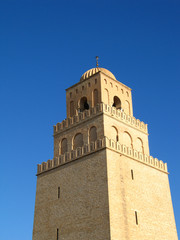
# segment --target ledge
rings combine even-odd
[[[59,157],[47,161],[37,165],[37,175],[38,175],[51,170],[67,163],[78,159],[82,157],[106,148],[110,149],[117,152],[121,154],[129,157],[137,161],[154,168],[163,172],[168,173],[167,170],[167,164],[162,161],[137,151],[137,150],[130,148],[124,145],[107,138],[107,137],[102,138],[104,139],[99,139],[94,142],[91,143],[83,146],[59,156]]]
[[[147,128],[147,124],[146,124],[138,119],[129,115],[128,115],[120,110],[118,110],[114,107],[112,107],[106,104],[102,103],[98,104],[97,103],[96,107],[92,108],[89,109],[79,113],[70,118],[68,118],[64,120],[60,123],[57,123],[54,127],[54,135],[58,134],[62,132],[87,120],[91,118],[100,114],[101,113],[105,113],[110,116],[116,119],[121,122],[125,123],[125,124],[141,131],[147,134],[148,132]]]

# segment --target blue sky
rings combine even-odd
[[[66,118],[65,89],[78,81],[85,71],[95,66],[95,56],[98,54],[100,67],[106,68],[112,72],[119,81],[132,88],[134,116],[148,124],[149,132],[149,142],[151,155],[168,163],[169,176],[175,215],[178,232],[180,231],[180,206],[179,202],[180,194],[179,188],[180,182],[179,177],[180,161],[179,157],[180,141],[180,112],[179,108],[180,98],[180,70],[179,66],[180,60],[180,1],[174,0],[152,0],[100,1],[45,0],[41,1],[19,0],[0,0],[0,105],[1,109],[0,128],[0,146],[1,165],[0,184],[1,194],[0,207],[1,239],[12,240],[30,240],[32,236],[36,183],[36,164],[53,158],[53,125]]]

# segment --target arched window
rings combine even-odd
[[[121,103],[120,99],[116,96],[115,95],[113,101],[114,99],[114,101],[112,106],[115,107],[117,108],[115,109],[121,109]]]
[[[74,103],[74,101],[71,101],[70,104],[70,117],[74,116],[75,112]]]
[[[93,95],[94,106],[96,106],[98,102],[98,91],[99,90],[95,89],[94,88]]]
[[[74,150],[79,147],[82,147],[83,145],[83,135],[81,133],[77,133],[79,134],[76,134],[74,138],[74,142],[73,146]]]
[[[97,130],[95,126],[94,126],[90,128],[89,135],[89,142],[92,143],[90,142],[95,142],[97,139]]]
[[[127,132],[124,132],[123,137],[123,144],[127,146],[128,147],[129,147],[133,148],[132,139],[131,135]]]
[[[61,145],[61,154],[63,154],[68,151],[67,146],[67,140],[65,137],[63,140],[62,138]]]
[[[80,101],[80,111],[83,112],[84,110],[88,110],[89,108],[89,104],[87,102],[87,98],[86,97],[82,97]]]
[[[130,115],[130,105],[128,101],[126,99],[125,103],[124,110],[126,114]]]
[[[118,136],[118,131],[116,127],[112,126],[110,130],[110,139],[111,139],[115,141],[119,141]]]
[[[109,93],[108,89],[105,88],[104,95],[104,102],[107,104],[109,104]]]
[[[140,152],[144,153],[143,143],[142,139],[138,138],[136,140],[136,150]]]

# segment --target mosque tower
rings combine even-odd
[[[38,164],[37,175],[37,183],[33,235],[33,240],[178,240],[177,235],[172,203],[168,177],[167,164],[149,155],[148,133],[147,124],[133,117],[133,111],[131,89],[117,80],[113,74],[106,69],[97,67],[89,70],[83,74],[79,82],[66,89],[66,98],[67,118],[54,126],[54,159]]]

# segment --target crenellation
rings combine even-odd
[[[137,118],[131,116],[120,110],[118,110],[114,107],[112,107],[106,104],[103,104],[104,108],[103,107],[104,111],[105,112],[112,116],[118,118],[116,119],[121,120],[126,123],[133,126],[133,127],[137,128],[146,133],[148,132],[147,129],[147,124],[146,124],[138,119],[135,119]]]
[[[134,117],[132,117],[124,112],[108,105],[103,103],[99,103],[101,104],[98,104],[94,107],[84,111],[85,112],[79,112],[78,114],[64,120],[60,123],[57,123],[54,127],[54,135],[67,129],[92,117],[97,115],[101,113],[105,113],[115,118],[120,121],[125,123],[135,128],[140,130],[145,133],[148,133],[147,126],[144,122],[139,120]]]
[[[47,171],[71,161],[78,159],[78,158],[86,155],[99,150],[107,147],[108,148],[116,151],[123,155],[128,156],[135,160],[139,161],[145,164],[150,166],[167,173],[167,164],[162,161],[142,153],[143,152],[139,152],[135,149],[130,148],[125,145],[115,141],[106,137],[102,138],[104,139],[99,139],[94,142],[89,143],[77,148],[76,150],[71,150],[71,151],[59,156],[58,158],[54,158],[51,160],[46,161],[48,162],[43,162],[42,164],[38,164],[37,171],[37,175],[43,172]]]
[[[144,163],[150,166],[154,166],[153,167],[165,172],[167,172],[167,163],[163,163],[163,161],[161,160],[156,159],[158,158],[153,158],[152,156],[148,156],[144,154],[141,152],[139,152],[136,150],[128,147],[123,144],[118,143],[111,139],[109,139],[106,137],[109,143],[109,147],[118,151],[127,156],[132,157],[132,158]]]

